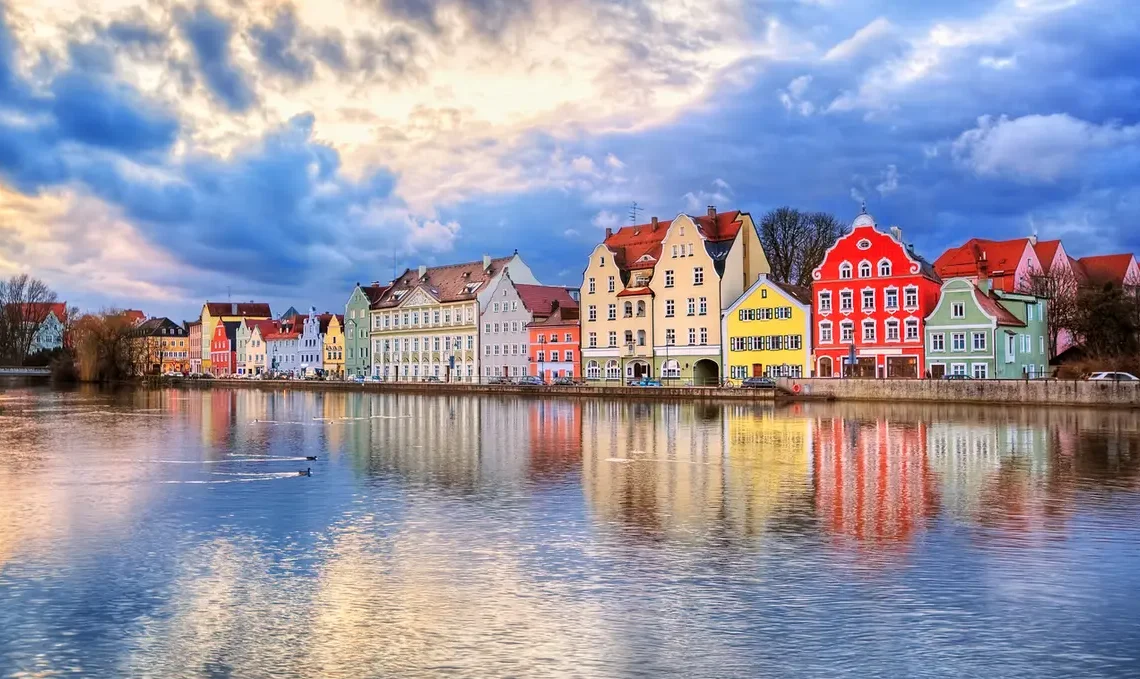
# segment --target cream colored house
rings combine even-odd
[[[697,217],[681,214],[669,223],[660,245],[660,257],[649,285],[654,297],[653,340],[654,372],[659,378],[672,382],[714,385],[723,378],[721,314],[761,275],[769,273],[770,268],[749,213],[737,211],[718,213],[710,206],[707,216]]]

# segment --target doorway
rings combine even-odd
[[[752,377],[764,377],[764,369],[763,364],[757,363],[752,364]]]
[[[943,379],[945,376],[945,372],[946,372],[944,364],[931,364],[930,369],[931,379]]]
[[[696,362],[693,368],[693,383],[697,386],[707,386],[719,384],[719,366],[716,362],[709,359],[701,359]]]

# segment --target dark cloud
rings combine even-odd
[[[507,28],[532,15],[532,0],[381,0],[381,6],[387,15],[407,22],[433,34],[441,33],[445,28],[439,17],[446,12],[452,12],[462,18],[464,27],[476,35],[490,39],[498,39]]]
[[[88,73],[70,72],[57,78],[51,85],[52,97],[51,111],[61,136],[71,141],[126,153],[142,152],[167,149],[172,145],[179,129],[179,124],[172,114],[145,100],[134,90]]]
[[[359,69],[370,75],[395,80],[416,76],[420,71],[415,61],[419,51],[419,44],[416,35],[401,29],[393,29],[380,36],[362,36],[356,41],[359,54]]]
[[[272,24],[254,26],[249,33],[252,47],[260,62],[273,73],[284,76],[296,82],[306,82],[314,76],[317,60],[336,71],[345,71],[350,67],[342,36],[334,32],[318,35],[298,24],[294,8],[286,5],[276,16]]]
[[[121,20],[116,20],[109,23],[103,31],[104,35],[114,42],[125,45],[144,47],[156,46],[166,42],[166,36],[162,33],[141,22]]]
[[[230,44],[232,29],[231,25],[214,14],[205,5],[201,5],[192,13],[183,12],[179,20],[180,27],[193,50],[200,71],[209,89],[232,111],[245,112],[255,103],[255,96],[247,75],[231,62]]]

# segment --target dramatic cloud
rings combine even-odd
[[[218,98],[233,112],[244,112],[254,104],[255,96],[246,75],[232,63],[231,44],[232,28],[229,23],[211,12],[205,5],[200,5],[191,13],[185,14],[180,21],[180,27],[193,49],[198,66],[207,85]]]

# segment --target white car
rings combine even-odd
[[[1130,373],[1124,372],[1097,372],[1088,377],[1089,380],[1102,381],[1140,381],[1138,378]]]

